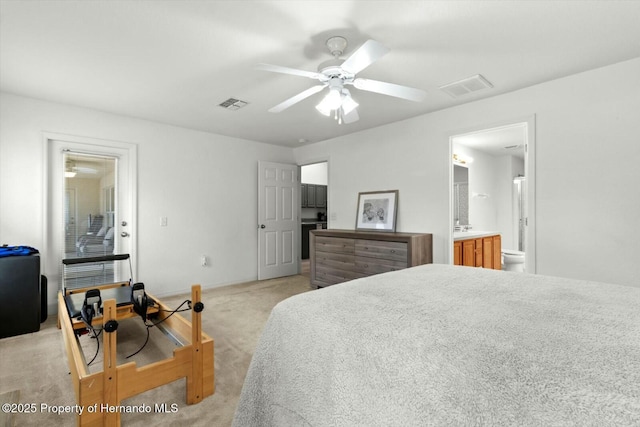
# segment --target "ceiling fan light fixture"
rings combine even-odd
[[[76,176],[77,172],[75,165],[75,162],[74,162],[67,160],[65,167],[64,173],[64,177],[67,178],[72,178]]]
[[[351,97],[349,93],[348,93],[344,95],[344,98],[341,106],[343,111],[344,115],[346,115],[353,111],[355,108],[359,106],[359,104]]]
[[[331,113],[331,110],[326,108],[325,107],[322,102],[315,107],[317,111],[318,111],[325,116],[329,117]]]
[[[327,95],[323,99],[315,108],[323,114],[328,116],[330,113],[330,111],[340,108],[343,102],[341,93],[339,89],[332,87]]]
[[[323,103],[326,103],[326,107],[332,110],[338,109],[341,105],[343,100],[340,90],[336,88],[331,88],[327,96],[324,98]]]

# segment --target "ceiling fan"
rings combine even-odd
[[[76,162],[71,160],[67,160],[65,166],[65,178],[71,178],[75,177],[78,173],[83,174],[89,174],[94,175],[98,173],[98,170],[93,167],[87,166],[79,166]]]
[[[427,93],[423,90],[380,81],[355,77],[358,73],[389,52],[388,48],[376,41],[371,39],[367,41],[345,60],[339,59],[347,45],[347,41],[344,37],[336,36],[328,39],[326,44],[334,58],[320,64],[317,72],[307,71],[267,64],[259,64],[256,68],[266,71],[282,73],[311,78],[319,81],[320,83],[284,101],[267,111],[275,113],[280,112],[328,87],[330,91],[316,107],[318,111],[327,116],[333,116],[340,123],[351,123],[358,120],[359,116],[356,108],[359,104],[354,100],[346,86],[351,85],[358,89],[396,97],[421,103]]]

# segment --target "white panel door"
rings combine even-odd
[[[293,275],[298,273],[298,258],[299,222],[298,217],[299,205],[298,200],[299,185],[297,165],[283,164],[259,161],[258,166],[258,279],[261,280],[278,277]]]

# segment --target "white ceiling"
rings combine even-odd
[[[251,140],[291,146],[315,142],[404,119],[640,56],[640,1],[188,1],[92,1],[54,0],[0,1],[0,87],[2,91]],[[359,103],[359,122],[340,125],[313,109],[324,94],[319,93],[278,114],[266,112],[269,108],[317,83],[307,78],[255,70],[257,63],[267,63],[312,71],[330,56],[323,42],[332,35],[342,35],[349,40],[345,57],[370,37],[386,45],[391,51],[357,76],[425,89],[427,100],[418,103],[352,89],[353,96]],[[456,100],[440,90],[439,86],[480,73],[495,87]],[[246,101],[250,104],[237,111],[226,110],[217,105],[231,97]]]
[[[508,155],[518,157],[524,160],[524,156],[525,152],[524,147],[526,143],[526,123],[519,123],[513,125],[503,126],[461,135],[457,135],[453,137],[453,143],[476,150],[482,151],[492,156],[497,157]]]

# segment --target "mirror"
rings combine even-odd
[[[454,165],[454,172],[453,195],[454,204],[453,211],[454,217],[453,219],[455,227],[469,225],[469,189],[468,168],[460,165]]]

